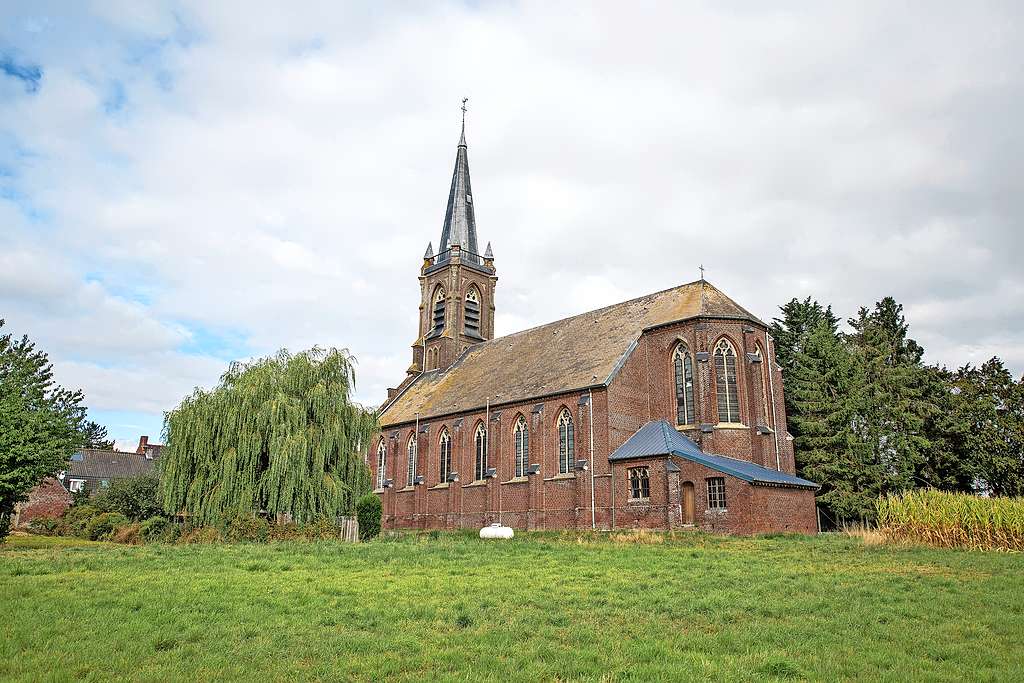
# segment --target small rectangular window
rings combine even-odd
[[[642,500],[649,499],[650,495],[650,490],[649,471],[647,467],[638,467],[629,469],[630,500]]]
[[[707,478],[707,489],[708,493],[707,497],[709,509],[726,509],[725,479],[721,477]]]

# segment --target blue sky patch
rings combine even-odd
[[[34,93],[39,89],[43,73],[40,66],[29,64],[19,64],[14,58],[9,55],[0,55],[0,72],[2,72],[7,76],[20,80],[24,85],[26,92]]]

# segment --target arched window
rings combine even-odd
[[[407,447],[408,460],[407,473],[407,486],[413,486],[416,475],[417,445],[416,435],[414,433],[409,439]]]
[[[443,331],[445,323],[445,307],[446,295],[443,287],[438,287],[434,296],[433,309],[433,328],[430,334],[434,336],[438,335]]]
[[[475,461],[474,480],[479,481],[483,480],[487,469],[487,432],[482,421],[477,426],[474,439],[475,449]]]
[[[758,367],[760,368],[761,386],[762,410],[762,417],[766,426],[770,426],[771,418],[769,390],[769,382],[768,367],[760,345],[758,345],[754,353],[759,360]]]
[[[677,416],[677,425],[689,425],[694,424],[694,404],[693,371],[692,358],[685,343],[678,343],[673,355]]]
[[[382,437],[378,445],[377,452],[377,478],[376,489],[383,489],[386,476],[386,458],[387,450],[385,441]]]
[[[529,455],[529,435],[527,422],[523,416],[519,416],[515,424],[513,432],[514,441],[515,463],[514,477],[525,477],[527,471]]]
[[[719,423],[740,423],[736,373],[736,355],[732,345],[723,338],[716,347],[714,352],[715,362],[718,417]]]
[[[559,440],[559,473],[564,474],[572,472],[575,466],[574,457],[574,430],[572,417],[568,409],[563,409],[558,419],[557,424]]]
[[[481,317],[480,297],[475,287],[471,287],[468,291],[465,298],[465,331],[468,336],[480,337]]]
[[[440,471],[439,470],[440,482],[442,484],[448,481],[448,477],[451,471],[451,439],[448,431],[445,427],[441,432],[438,443],[439,447]]]

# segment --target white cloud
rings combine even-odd
[[[906,305],[913,331],[932,359],[953,365],[999,354],[1023,371],[1019,254],[1024,203],[1015,187],[1024,170],[1018,114],[1023,100],[1022,47],[1006,27],[1021,19],[1015,7],[930,6],[926,14],[885,4],[793,10],[630,4],[590,6],[530,2],[483,6],[275,5],[191,2],[151,5],[101,4],[93,14],[74,15],[62,7],[25,6],[1,37],[45,72],[40,89],[0,101],[0,131],[28,154],[0,151],[16,201],[0,201],[0,220],[12,228],[0,237],[0,302],[4,315],[52,352],[63,381],[84,383],[90,402],[116,410],[167,410],[191,385],[214,383],[228,356],[323,345],[346,346],[359,357],[359,398],[374,405],[404,376],[415,331],[419,258],[427,241],[437,242],[455,149],[461,96],[471,96],[468,135],[481,241],[493,241],[499,271],[497,331],[504,333],[694,279],[702,262],[710,279],[764,319],[790,297],[812,295],[845,315],[890,293]],[[115,82],[124,90],[124,106],[104,111]],[[238,337],[227,349],[210,350],[208,336]]]

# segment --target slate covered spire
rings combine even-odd
[[[467,146],[465,136],[465,101],[464,99],[462,129],[455,164],[438,253],[442,254],[450,249],[452,245],[457,244],[464,250],[479,255],[475,216],[468,161]]]

